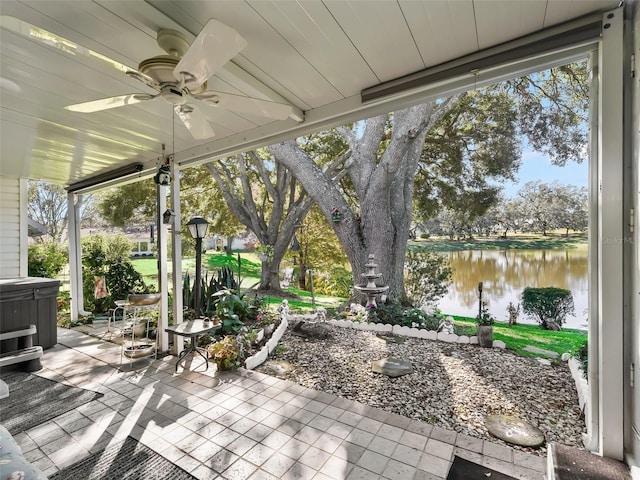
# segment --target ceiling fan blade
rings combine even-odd
[[[292,106],[287,104],[280,103],[243,96],[219,92],[208,91],[195,97],[211,106],[223,108],[231,111],[250,114],[274,119],[283,120],[287,118],[292,112]]]
[[[175,112],[195,139],[206,139],[215,136],[214,132],[203,113],[200,110],[193,106],[188,104],[180,105],[175,107]]]
[[[210,19],[191,45],[174,69],[174,76],[178,79],[184,79],[185,83],[193,83],[202,84],[225,64],[245,47],[247,43],[234,29],[214,19]]]
[[[147,75],[139,71],[131,69],[129,69],[125,72],[127,76],[135,79],[156,90],[160,91],[160,85],[153,79]]]
[[[142,94],[131,94],[101,99],[83,103],[65,106],[64,108],[71,111],[83,113],[90,113],[109,109],[138,103],[144,101],[153,99],[158,95]]]

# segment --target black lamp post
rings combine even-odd
[[[194,216],[188,221],[187,226],[191,235],[196,240],[196,272],[195,281],[194,304],[194,309],[196,317],[197,318],[201,316],[201,266],[202,244],[202,239],[205,237],[209,223],[202,216]]]
[[[481,319],[482,317],[482,299],[483,283],[481,282],[480,281],[478,285],[479,297],[479,311],[478,318]]]

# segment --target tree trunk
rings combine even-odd
[[[351,154],[344,167],[352,183],[359,202],[359,213],[319,167],[294,140],[272,145],[269,149],[277,161],[287,167],[317,204],[330,222],[344,249],[351,266],[355,285],[363,284],[362,274],[369,254],[373,254],[378,265],[375,272],[383,274],[378,284],[389,286],[388,297],[390,301],[404,300],[404,263],[411,218],[413,189],[413,183],[427,131],[450,107],[451,99],[438,105],[434,102],[420,105],[395,112],[391,117],[392,129],[388,131],[390,117],[385,115],[367,119],[363,126],[354,126],[352,130],[342,126],[338,130],[350,147]],[[337,221],[332,220],[334,211],[339,211],[342,217]],[[380,154],[381,142],[387,142],[384,151]]]

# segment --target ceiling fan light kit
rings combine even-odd
[[[259,99],[245,96],[207,90],[207,80],[217,72],[246,46],[246,41],[232,28],[214,19],[210,19],[191,45],[180,32],[173,30],[159,30],[156,43],[168,54],[154,57],[141,61],[137,70],[128,70],[126,74],[158,92],[157,94],[135,93],[97,100],[66,106],[67,110],[83,113],[91,113],[134,104],[159,98],[174,106],[174,111],[195,139],[206,139],[216,135],[203,112],[198,108],[198,104],[203,104],[207,107],[216,107],[239,113],[254,115],[277,120],[284,120],[292,114],[294,108],[288,104]]]

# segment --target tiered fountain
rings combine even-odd
[[[375,270],[378,265],[374,263],[374,255],[369,253],[368,259],[368,263],[365,264],[367,271],[361,274],[367,281],[366,286],[355,286],[354,288],[367,296],[367,300],[366,307],[374,306],[373,307],[377,306],[376,302],[376,298],[379,294],[388,290],[390,286],[377,286],[375,282],[378,279],[383,275],[379,273],[375,273]]]

